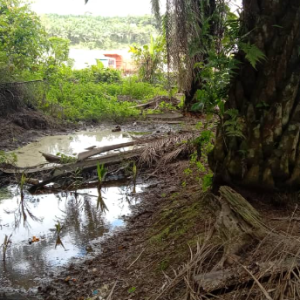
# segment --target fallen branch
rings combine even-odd
[[[145,250],[144,248],[139,255],[127,268],[128,271],[139,259]]]
[[[180,102],[181,101],[176,98],[172,97],[171,98],[167,96],[157,96],[150,101],[146,103],[140,104],[135,106],[135,108],[141,108],[143,109],[153,107],[157,108],[156,107],[162,102],[170,103],[174,105],[178,105]]]
[[[49,162],[51,163],[55,163],[60,164],[61,162],[61,157],[54,155],[41,152],[40,152],[45,159]]]
[[[54,171],[54,176],[51,177],[38,184],[31,187],[30,192],[34,192],[38,189],[43,187],[48,184],[54,182],[60,178],[66,176],[75,171],[79,169],[83,170],[95,167],[99,164],[108,166],[109,165],[122,163],[125,160],[132,159],[139,156],[143,149],[136,149],[125,152],[121,153],[116,153],[83,161],[56,167],[53,167]]]
[[[82,161],[67,164],[59,166],[51,166],[43,167],[43,165],[31,168],[19,168],[17,167],[9,169],[4,168],[0,168],[0,172],[1,171],[6,174],[32,174],[42,172],[53,172],[57,175],[61,176],[74,171],[78,169],[87,169],[91,168],[96,167],[98,163],[100,164],[109,165],[121,163],[124,159],[125,160],[140,156],[142,149],[133,149],[135,150],[125,151],[127,152],[109,154],[104,156],[92,158]]]
[[[137,142],[135,141],[131,141],[133,142],[122,143],[114,145],[105,146],[97,148],[94,148],[88,151],[83,152],[79,154],[78,155],[78,161],[81,161],[92,156],[100,154],[104,152],[105,152],[122,148],[128,147],[137,144]]]

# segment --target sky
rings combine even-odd
[[[136,15],[140,15],[151,14],[151,9],[150,0],[89,0],[88,4],[84,5],[84,0],[35,0],[32,5],[32,9],[39,14],[51,13],[64,14],[77,14],[92,13],[93,15],[110,16],[119,16]]]
[[[39,14],[51,13],[64,14],[62,15],[73,14],[78,15],[88,13],[92,13],[93,15],[110,16],[119,16],[136,15],[140,15],[151,14],[151,9],[150,0],[89,0],[88,4],[84,5],[84,0],[33,0],[32,9]],[[242,0],[232,0],[232,2],[236,2],[239,6]],[[161,0],[161,6],[165,7],[164,3],[167,0]],[[233,10],[235,10],[234,5],[232,5]]]

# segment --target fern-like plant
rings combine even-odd
[[[225,114],[229,116],[229,119],[224,122],[223,127],[224,127],[226,136],[231,137],[236,137],[245,139],[245,137],[243,133],[243,126],[239,119],[239,111],[236,109],[230,109],[226,111]]]
[[[257,46],[253,44],[240,42],[239,45],[241,50],[246,54],[245,58],[249,61],[253,68],[257,69],[256,68],[257,63],[262,62],[260,61],[266,60],[266,56]]]

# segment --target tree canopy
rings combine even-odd
[[[139,16],[117,17],[106,17],[87,15],[82,15],[78,16],[70,15],[69,16],[53,14],[43,15],[41,19],[44,26],[49,35],[59,37],[70,40],[72,46],[81,47],[87,47],[91,49],[97,48],[104,49],[117,49],[128,48],[130,44],[135,44],[139,46],[150,43],[150,35],[156,36],[158,32],[155,19],[151,16]]]

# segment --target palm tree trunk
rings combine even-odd
[[[249,186],[254,186],[273,190],[280,189],[298,189],[300,185],[300,94],[299,90],[300,76],[300,0],[295,0],[244,0],[243,22],[249,35],[248,42],[257,46],[266,56],[266,60],[258,64],[255,70],[245,58],[245,54],[241,50],[236,57],[241,63],[237,76],[232,80],[229,98],[225,108],[238,110],[239,114],[237,121],[242,129],[244,138],[236,136],[230,137],[225,133],[223,124],[219,124],[217,134],[215,147],[209,157],[210,165],[216,176],[226,182]]]

